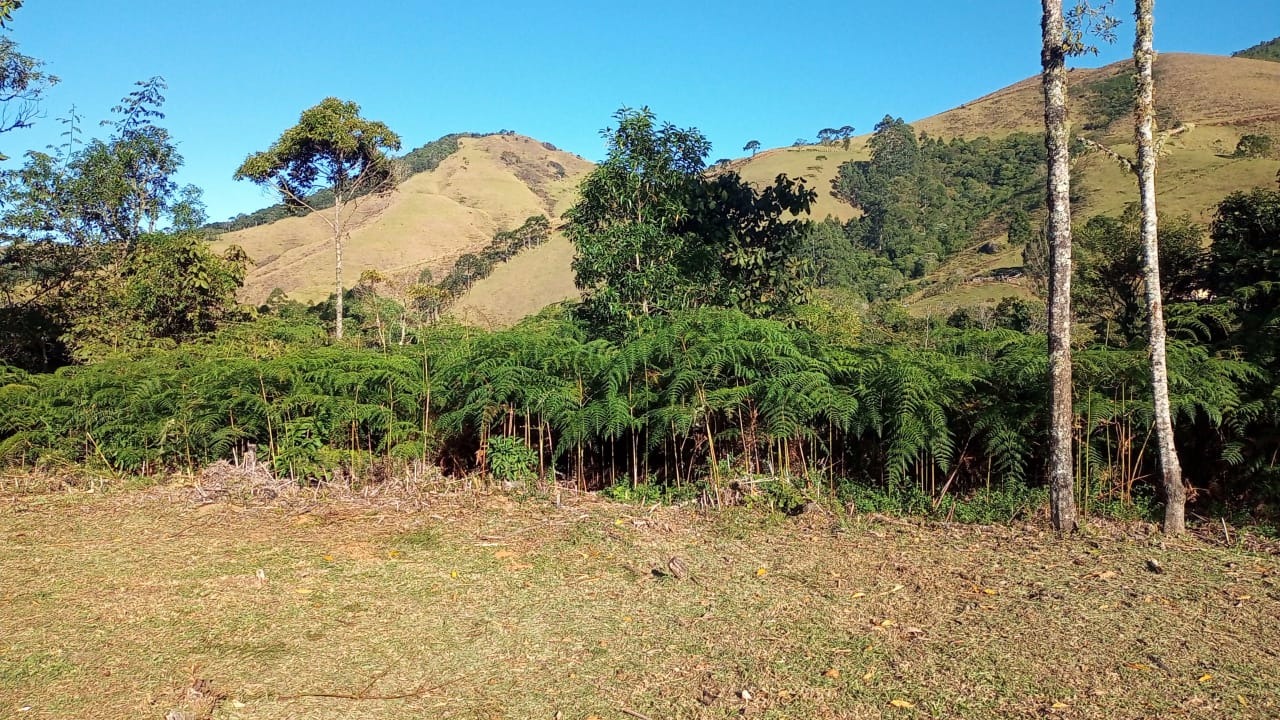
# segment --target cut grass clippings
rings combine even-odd
[[[160,488],[124,492],[0,495],[0,718],[159,718],[179,709],[190,718],[695,718],[1060,717],[1065,718],[1276,717],[1280,682],[1277,558],[1194,540],[1112,537],[1101,531],[1062,540],[1037,527],[924,526],[897,520],[810,514],[795,519],[736,508],[708,514],[689,507],[651,509],[576,496],[561,505],[468,493],[433,496],[413,512],[350,500],[257,504],[193,503],[186,489]]]

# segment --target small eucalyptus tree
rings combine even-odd
[[[395,189],[395,176],[391,160],[386,152],[400,149],[400,138],[383,123],[362,118],[358,104],[330,97],[301,114],[298,124],[287,130],[268,150],[250,155],[235,173],[235,179],[247,179],[277,191],[286,205],[316,213],[332,229],[335,261],[335,338],[343,337],[343,243],[349,231],[349,221],[363,198]],[[332,192],[332,209],[317,201],[320,189]]]

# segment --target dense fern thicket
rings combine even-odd
[[[398,160],[398,171],[403,178],[435,169],[442,162],[460,148],[459,139],[466,137],[481,137],[485,135],[473,133],[456,133],[447,135],[408,152]],[[210,223],[204,228],[216,232],[230,232],[272,223],[285,218],[306,214],[307,210],[278,203],[250,213],[243,213],[226,221]],[[307,197],[306,202],[309,207],[320,209],[333,207],[333,192],[325,188]]]
[[[0,368],[0,461],[14,466],[81,464],[117,473],[156,473],[198,467],[256,446],[278,472],[304,480],[345,473],[361,476],[376,466],[438,463],[450,473],[502,468],[504,476],[568,480],[585,487],[654,485],[693,489],[718,499],[757,476],[788,478],[808,496],[850,485],[929,497],[996,484],[1035,484],[1042,461],[1044,338],[1006,330],[915,329],[916,341],[874,346],[808,322],[755,319],[733,310],[705,309],[650,321],[619,342],[588,338],[572,319],[545,316],[499,333],[439,324],[422,332],[412,344],[372,348],[325,345],[320,325],[268,319],[218,335],[216,342],[34,375]],[[1246,396],[1261,377],[1253,366],[1177,342],[1170,349],[1172,389],[1184,446],[1203,498],[1264,501],[1271,485],[1255,483],[1276,443],[1257,443],[1256,424],[1268,422],[1261,403]],[[1084,499],[1130,498],[1148,491],[1154,458],[1145,451],[1151,426],[1144,353],[1099,347],[1078,354],[1077,469]]]

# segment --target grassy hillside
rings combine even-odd
[[[1239,158],[1231,156],[1242,135],[1256,133],[1280,138],[1280,64],[1250,59],[1172,53],[1159,56],[1156,66],[1157,109],[1166,127],[1179,122],[1193,124],[1195,128],[1170,141],[1162,158],[1157,189],[1162,215],[1188,215],[1200,222],[1210,221],[1217,203],[1232,191],[1274,184],[1280,158]],[[1039,78],[1031,78],[948,112],[914,123],[916,129],[936,135],[969,137],[1037,129],[1042,122]],[[977,302],[994,301],[1007,294],[1026,298],[1031,292],[1020,280],[963,282],[988,275],[992,270],[1020,265],[1015,248],[996,256],[980,255],[975,248],[947,262],[928,278],[934,285],[963,283],[943,293],[933,288],[910,296],[907,304],[917,313],[941,313]],[[1116,97],[1130,64],[1118,63],[1101,68],[1071,72],[1075,125],[1084,134],[1099,139],[1126,156],[1133,156],[1131,116],[1126,111],[1106,113],[1108,96]],[[1096,154],[1077,158],[1073,181],[1085,198],[1074,210],[1080,220],[1096,214],[1115,214],[1138,199],[1135,180],[1115,163]]]
[[[355,227],[344,249],[344,279],[352,285],[366,268],[415,275],[427,268],[437,279],[449,270],[457,257],[485,245],[496,232],[517,226],[533,214],[556,216],[571,203],[574,190],[591,163],[518,135],[498,135],[461,139],[461,148],[433,170],[410,177],[390,197],[369,199],[355,217]],[[261,302],[277,286],[299,301],[318,301],[331,293],[333,270],[331,232],[320,216],[310,215],[225,234],[216,245],[240,244],[255,261],[241,296],[248,302]]]
[[[831,192],[832,183],[841,164],[850,161],[867,159],[866,137],[853,139],[848,150],[839,145],[815,145],[774,149],[759,153],[754,157],[736,161],[732,166],[744,179],[760,185],[771,184],[778,174],[784,173],[793,178],[804,179],[809,187],[817,191],[818,197],[811,211],[813,218],[818,219],[830,216],[843,221],[856,217],[857,211],[846,203],[834,197]]]
[[[480,248],[496,231],[514,227],[531,214],[546,213],[555,225],[591,164],[522,136],[463,138],[461,149],[432,171],[412,177],[390,199],[371,201],[346,250],[346,282],[353,283],[364,268],[416,273],[425,268],[439,279],[460,255]],[[1172,141],[1160,167],[1159,196],[1163,212],[1208,221],[1217,202],[1231,191],[1273,184],[1280,162],[1275,158],[1236,158],[1231,155],[1242,134],[1280,135],[1280,64],[1251,59],[1171,53],[1157,58],[1157,107],[1164,126],[1192,122],[1195,128]],[[259,264],[250,274],[244,299],[258,302],[278,286],[298,300],[316,301],[330,293],[332,252],[326,227],[319,218],[294,218],[224,236],[224,241],[241,243]],[[457,316],[482,325],[507,325],[550,304],[576,296],[571,274],[572,246],[559,235],[546,245],[521,254],[496,268],[492,276],[477,284],[454,306]],[[855,138],[847,150],[837,145],[778,148],[732,162],[731,167],[749,181],[766,184],[781,172],[804,180],[819,193],[812,217],[850,220],[859,212],[831,194],[831,184],[842,162],[867,158],[866,137]],[[918,131],[940,137],[1000,137],[1018,131],[1039,132],[1043,121],[1039,79],[1035,76],[938,115],[911,123]],[[997,269],[1019,266],[1019,248],[1011,248],[995,256],[979,254],[976,246],[945,263],[928,278],[931,289],[909,299],[921,312],[939,312],[972,302],[1030,293],[1018,280],[967,282]],[[1126,103],[1129,62],[1093,69],[1071,71],[1073,114],[1079,131],[1127,153],[1132,132]],[[1137,198],[1134,182],[1118,166],[1096,155],[1078,158],[1075,182],[1085,195],[1076,216],[1117,212]]]
[[[579,297],[570,266],[574,255],[574,246],[563,233],[555,232],[545,244],[525,251],[508,262],[498,264],[490,275],[474,284],[453,306],[451,313],[463,322],[484,327],[507,327],[553,303]]]

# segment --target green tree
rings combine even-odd
[[[0,319],[13,333],[3,355],[28,367],[49,369],[67,360],[62,335],[75,322],[76,301],[84,300],[88,284],[120,283],[125,266],[142,236],[160,227],[178,230],[194,228],[204,221],[199,189],[189,186],[179,188],[171,178],[183,162],[169,133],[154,123],[161,114],[163,80],[155,78],[143,82],[115,108],[116,118],[105,123],[115,130],[106,140],[94,139],[82,145],[71,135],[56,157],[44,152],[30,151],[23,166],[0,174],[3,207],[0,211]]]
[[[1096,216],[1074,230],[1076,256],[1074,266],[1073,301],[1082,320],[1093,324],[1096,333],[1106,340],[1108,345],[1125,347],[1139,340],[1148,331],[1145,293],[1144,252],[1139,210],[1131,204],[1119,218]],[[1162,219],[1159,228],[1159,262],[1161,278],[1161,304],[1192,300],[1202,284],[1207,258],[1203,247],[1204,229],[1185,217]]]
[[[708,178],[703,175],[710,144],[696,129],[682,129],[668,123],[659,125],[652,111],[623,108],[616,113],[617,127],[602,131],[610,149],[607,157],[582,183],[580,200],[567,214],[567,233],[577,248],[573,266],[577,284],[583,291],[583,311],[594,322],[605,327],[626,327],[641,317],[706,305],[733,305],[761,315],[786,307],[802,294],[804,268],[799,252],[805,223],[783,218],[807,212],[815,193],[782,175],[770,187],[758,192],[732,171]]]
[[[135,248],[114,274],[96,274],[69,302],[71,307],[67,341],[78,361],[95,361],[120,351],[183,343],[209,333],[240,312],[235,296],[242,284],[248,259],[240,248],[233,246],[220,256],[210,250],[203,234],[193,231],[170,233],[151,233],[141,236]]]
[[[1239,158],[1264,158],[1269,156],[1274,146],[1274,141],[1271,136],[1263,134],[1246,134],[1241,137],[1236,147],[1233,156]]]
[[[58,78],[44,71],[44,62],[20,52],[16,43],[7,37],[0,39],[0,133],[30,127],[40,113],[39,102],[45,90],[58,82]],[[0,0],[0,29],[7,29],[12,21],[12,13],[23,5],[22,0]],[[6,156],[0,153],[0,160],[8,160]]]
[[[362,118],[358,104],[330,97],[302,112],[298,124],[289,129],[267,150],[250,155],[235,173],[235,180],[247,179],[275,190],[286,204],[316,212],[308,197],[321,188],[331,190],[333,198],[332,210],[320,215],[332,230],[335,262],[335,337],[343,337],[343,297],[344,293],[342,253],[351,217],[364,196],[392,191],[396,181],[391,161],[386,152],[400,149],[400,138],[383,123]]]
[[[1241,320],[1235,341],[1257,362],[1272,371],[1280,370],[1280,272],[1280,190],[1256,189],[1250,192],[1235,192],[1221,202],[1211,228],[1211,246],[1207,283],[1212,297],[1232,301]]]

